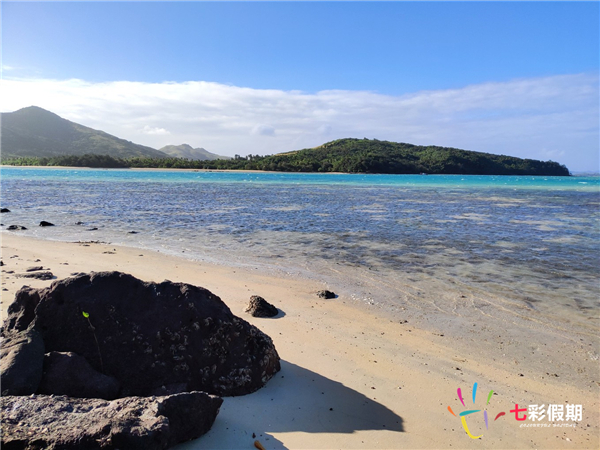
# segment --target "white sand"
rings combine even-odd
[[[16,278],[27,266],[40,265],[48,268],[60,279],[76,272],[120,270],[147,281],[181,281],[205,287],[221,297],[234,313],[255,325],[272,337],[282,360],[282,370],[258,392],[242,397],[226,398],[212,430],[207,435],[178,448],[253,449],[254,435],[266,449],[333,448],[429,448],[515,448],[600,448],[598,363],[592,351],[587,364],[571,369],[580,376],[558,377],[544,373],[531,374],[521,366],[511,366],[511,361],[521,360],[529,348],[525,342],[505,347],[502,354],[475,334],[468,347],[450,337],[415,328],[409,323],[399,323],[352,305],[348,298],[321,300],[314,294],[317,290],[329,287],[310,281],[267,276],[251,271],[199,263],[144,250],[97,244],[88,245],[38,240],[3,232],[2,242],[2,317],[17,290],[24,285],[47,287],[52,282]],[[520,408],[531,404],[581,404],[584,418],[571,427],[521,428],[520,424],[533,424],[530,420],[518,422],[510,411],[518,403]],[[252,294],[261,295],[286,313],[275,319],[252,318],[243,311]],[[452,416],[446,408],[450,405],[456,414],[466,409],[484,409],[488,391],[496,392],[488,406],[490,425],[486,431],[480,413],[466,417],[473,434],[484,434],[481,439],[471,440],[464,431],[459,418]],[[476,381],[479,385],[476,405],[471,401],[471,388]],[[456,391],[461,387],[466,407],[461,406]],[[507,414],[494,423],[493,418],[501,410]],[[557,360],[566,355],[556,353]],[[542,420],[546,424],[561,423]]]

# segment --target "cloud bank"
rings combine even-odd
[[[168,144],[186,143],[223,155],[268,154],[315,146],[342,137],[363,137],[425,145],[439,145],[546,160],[551,159],[564,163],[572,170],[598,170],[599,120],[598,74],[576,74],[478,84],[457,89],[424,91],[398,96],[383,95],[375,92],[332,90],[308,93],[298,91],[262,90],[201,81],[152,83],[126,81],[97,83],[77,79],[61,80],[39,79],[5,79],[1,81],[2,110],[6,112],[32,105],[40,106],[68,119],[156,149]]]

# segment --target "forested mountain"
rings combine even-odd
[[[14,112],[1,114],[1,144],[2,158],[13,157],[48,157],[64,155],[82,155],[86,154],[107,155],[119,158],[126,158],[138,156],[158,158],[167,156],[166,154],[150,147],[139,145],[123,139],[118,138],[102,131],[97,130],[66,120],[51,112],[35,106],[31,106]]]
[[[218,155],[210,152],[203,148],[193,148],[187,144],[183,144],[179,145],[169,145],[161,148],[158,150],[172,157],[188,159],[193,160],[202,160],[231,159],[230,157]]]
[[[397,143],[372,139],[357,139],[347,138],[333,141],[314,148],[272,155],[258,160],[254,158],[247,164],[247,168],[258,168],[264,170],[330,172],[409,174],[425,173],[436,174],[522,175],[569,175],[568,168],[553,161],[546,162],[535,160],[435,146],[420,146],[404,143]]]

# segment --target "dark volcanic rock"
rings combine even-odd
[[[55,226],[54,224],[46,221],[41,221],[39,225],[41,227]]]
[[[40,300],[38,290],[25,285],[25,287],[16,292],[14,302],[10,304],[7,310],[7,315],[2,328],[2,336],[4,337],[8,330],[26,330],[35,317],[35,309]]]
[[[327,290],[322,290],[317,292],[317,296],[321,298],[327,299],[331,299],[336,297],[336,295],[334,292]]]
[[[41,271],[44,270],[43,266],[31,266],[24,270],[27,272]]]
[[[249,304],[245,311],[255,317],[273,317],[277,315],[279,311],[275,306],[269,303],[263,298],[256,295],[251,296]]]
[[[11,211],[7,208],[1,208],[0,211],[0,213],[7,213]]]
[[[27,230],[27,228],[23,226],[19,225],[11,225],[7,227],[7,230],[12,230],[10,231],[17,230]]]
[[[186,391],[198,390],[220,395],[243,395],[259,389],[280,369],[279,358],[271,339],[255,327],[233,315],[220,298],[203,288],[181,283],[146,283],[126,274],[115,272],[104,272],[78,276],[55,282],[47,289],[22,288],[16,295],[15,302],[11,305],[5,325],[9,329],[20,330],[32,326],[42,334],[47,352],[73,352],[84,357],[95,370],[115,378],[122,384],[120,396],[139,395],[150,395],[165,386],[177,386]]]
[[[0,387],[2,391],[2,395],[29,395],[35,393],[42,377],[42,369],[44,357],[44,343],[39,333],[31,329],[19,332],[14,331],[7,333],[3,333],[0,351]]]
[[[185,392],[188,383],[172,383],[174,384],[164,385],[159,388],[155,389],[151,394],[157,396],[162,396],[175,394]]]
[[[80,450],[95,449],[135,449],[154,450],[163,449],[201,436],[210,429],[218,413],[222,399],[199,392],[189,392],[171,396],[151,398],[129,397],[111,401],[96,399],[78,399],[61,396],[35,396],[29,397],[15,396],[1,397],[0,402],[2,417],[2,449],[46,449],[57,450],[76,449]]]
[[[54,278],[54,276],[52,272],[48,271],[43,271],[45,272],[30,272],[22,274],[17,274],[16,277],[19,278],[31,278],[43,280],[49,280]]]
[[[119,396],[120,384],[115,378],[107,376],[98,372],[81,356],[74,353],[50,352],[44,356],[43,375],[37,392],[41,394],[48,394],[65,395],[70,397],[87,398],[99,398],[112,400]]]

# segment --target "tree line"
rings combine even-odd
[[[432,174],[515,175],[545,175],[566,176],[570,175],[568,168],[556,162],[527,159],[435,146],[416,146],[411,144],[390,142],[373,139],[352,139],[348,138],[329,142],[319,147],[291,152],[265,156],[255,155],[241,156],[237,155],[232,159],[199,161],[173,157],[163,158],[134,157],[130,158],[121,158],[105,155],[88,154],[79,156],[69,155],[50,157],[22,157],[2,159],[2,164],[13,165],[93,167],[96,168],[163,168],[186,169],[231,170],[253,170],[295,172],[335,172],[358,173],[413,174],[425,173]]]

